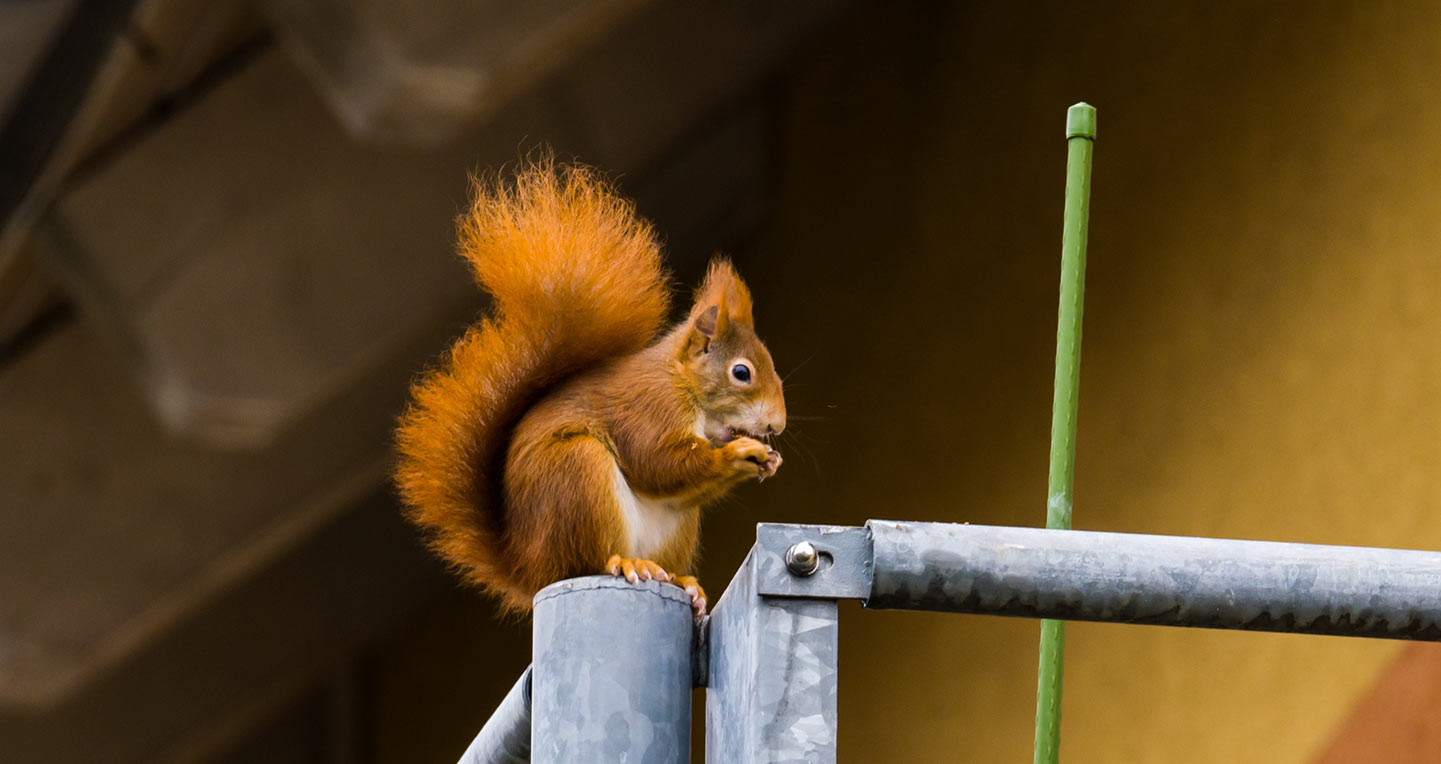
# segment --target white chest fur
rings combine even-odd
[[[624,555],[633,558],[649,558],[659,551],[677,530],[684,516],[684,511],[666,500],[642,496],[632,490],[617,465],[614,472],[615,492],[626,527],[629,549],[625,550]]]

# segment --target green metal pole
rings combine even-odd
[[[1071,525],[1080,352],[1092,156],[1096,127],[1096,109],[1082,102],[1067,110],[1068,159],[1063,228],[1062,257],[1047,510],[1047,528],[1069,529]],[[1057,764],[1059,753],[1059,734],[1065,631],[1065,621],[1042,620],[1041,633],[1034,764]]]

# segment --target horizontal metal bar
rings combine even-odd
[[[866,606],[1075,620],[1441,641],[1441,552],[1165,536],[947,524],[870,521],[874,576]]]

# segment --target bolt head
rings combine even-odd
[[[817,571],[819,560],[819,554],[815,545],[808,541],[801,541],[791,546],[787,551],[785,557],[786,565],[792,574],[798,576],[809,576]]]

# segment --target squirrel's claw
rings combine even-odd
[[[694,619],[699,623],[705,615],[707,608],[707,599],[704,591],[695,576],[679,576],[673,582],[682,588],[690,596]]]
[[[759,480],[764,481],[765,479],[774,475],[783,461],[781,454],[778,450],[771,449],[765,460],[759,464],[760,468]]]

